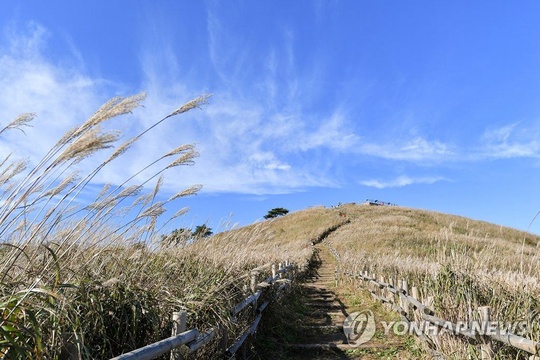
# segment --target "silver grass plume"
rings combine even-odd
[[[168,201],[169,202],[181,197],[183,197],[193,195],[200,191],[201,190],[203,186],[201,184],[197,184],[192,186],[177,193],[171,197]]]
[[[96,200],[98,200],[104,196],[110,189],[112,185],[109,183],[108,183],[104,185],[97,197]]]
[[[156,202],[156,203],[150,206],[141,213],[138,217],[138,218],[151,217],[158,217],[164,213],[165,212],[165,208],[163,206],[163,202]]]
[[[195,108],[199,108],[203,105],[204,105],[208,103],[208,99],[213,95],[211,94],[204,94],[190,101],[171,113],[166,118],[172,117],[186,112],[190,110]]]
[[[80,126],[78,130],[73,133],[70,137],[75,137],[95,126],[109,119],[125,114],[132,113],[132,110],[140,106],[142,101],[146,98],[146,93],[143,92],[129,97],[116,97],[109,100],[84,123]]]
[[[36,117],[36,113],[24,113],[20,115],[9,124],[7,126],[0,130],[0,134],[1,134],[6,131],[12,129],[16,129],[24,133],[25,134],[23,127],[31,127],[30,122]]]
[[[195,164],[193,159],[199,156],[198,152],[192,150],[192,151],[187,152],[178,157],[176,160],[169,164],[166,168],[167,169],[181,165],[191,165]]]
[[[53,197],[60,193],[70,185],[72,184],[79,179],[79,172],[77,171],[72,173],[63,179],[58,186],[48,191],[43,195]]]
[[[157,195],[163,183],[164,179],[162,173],[158,179],[158,181],[156,183],[152,196],[152,198],[155,198]]]
[[[63,151],[53,163],[53,167],[63,162],[69,161],[80,162],[85,158],[100,150],[112,147],[112,143],[118,140],[118,132],[113,131],[102,133],[100,127],[98,126],[85,133],[70,145],[69,145],[67,149]]]
[[[176,212],[175,213],[171,218],[172,219],[176,218],[187,213],[189,210],[189,208],[188,207],[184,207],[182,208]]]
[[[144,194],[140,196],[133,202],[132,207],[134,207],[138,205],[138,204],[142,204],[143,207],[150,203],[153,197],[152,194]]]
[[[105,164],[110,162],[114,159],[118,157],[128,150],[138,138],[136,137],[127,141],[119,146],[109,157],[104,163]]]
[[[6,183],[12,179],[13,177],[27,169],[28,164],[28,160],[19,160],[17,161],[9,164],[7,168],[3,170],[1,175],[0,176],[0,185],[2,185]]]
[[[171,156],[176,155],[185,151],[189,151],[187,150],[193,151],[195,147],[195,145],[193,144],[185,144],[176,148],[163,156],[164,158],[167,157]]]
[[[142,190],[142,186],[140,185],[132,185],[123,190],[114,198],[119,199],[126,197],[134,196],[138,195],[141,191]]]

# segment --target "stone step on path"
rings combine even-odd
[[[312,277],[304,285],[305,309],[303,315],[304,322],[301,327],[305,330],[301,339],[293,344],[286,344],[289,349],[288,358],[293,359],[353,359],[344,352],[355,349],[349,345],[343,330],[343,323],[348,315],[347,307],[332,290],[335,285],[335,277],[333,263],[320,257],[320,266]]]
[[[302,299],[304,305],[301,315],[301,336],[295,339],[294,343],[282,344],[287,349],[286,353],[272,359],[313,359],[317,360],[350,359],[399,359],[412,358],[405,352],[392,350],[403,348],[403,339],[380,338],[358,346],[352,346],[348,344],[347,339],[343,331],[343,324],[349,313],[364,309],[369,303],[354,307],[349,304],[352,298],[358,299],[356,291],[344,286],[336,286],[334,270],[335,266],[334,258],[326,248],[319,246],[318,265],[311,278],[303,284]],[[371,297],[366,295],[366,301],[371,302]],[[381,314],[381,319],[385,316]]]

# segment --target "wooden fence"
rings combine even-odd
[[[170,352],[172,360],[184,358],[187,354],[191,353],[204,346],[214,339],[220,339],[220,347],[226,357],[233,359],[248,338],[255,333],[264,311],[272,299],[264,301],[261,305],[257,303],[263,294],[273,288],[278,294],[289,286],[299,273],[304,271],[304,266],[300,267],[287,261],[279,264],[267,264],[252,270],[247,274],[236,279],[240,281],[246,281],[246,277],[250,277],[249,295],[235,306],[230,313],[231,319],[234,319],[247,308],[251,307],[254,311],[254,318],[239,337],[229,346],[227,330],[221,323],[203,332],[196,329],[186,329],[186,323],[187,313],[182,311],[172,313],[173,328],[171,337],[115,357],[110,360],[149,360]],[[272,273],[263,281],[259,283],[259,275],[270,268]]]
[[[492,345],[492,339],[530,354],[529,360],[540,359],[540,343],[511,333],[507,330],[495,327],[497,323],[490,316],[490,308],[486,306],[478,308],[480,319],[478,324],[453,323],[437,316],[432,308],[422,302],[418,288],[413,286],[410,290],[406,279],[397,280],[393,278],[386,279],[383,277],[379,277],[366,271],[362,273],[342,272],[340,255],[327,241],[323,241],[335,258],[337,263],[335,274],[337,284],[341,273],[348,276],[353,281],[359,280],[360,284],[367,288],[374,299],[384,304],[390,309],[400,314],[402,319],[407,325],[409,329],[414,329],[413,333],[428,344],[433,356],[438,357],[437,348],[439,344],[439,339],[437,335],[430,335],[425,332],[426,324],[431,324],[446,333],[467,338],[471,342],[477,344],[480,348],[481,359],[493,359],[495,354]]]

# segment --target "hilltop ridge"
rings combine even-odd
[[[385,278],[408,279],[410,285],[419,287],[422,298],[444,319],[467,322],[476,319],[476,308],[489,305],[493,319],[503,322],[527,321],[534,324],[537,320],[540,294],[540,236],[483,221],[430,211],[394,206],[373,206],[347,204],[332,208],[311,208],[291,213],[283,217],[255,224],[209,238],[208,246],[235,247],[240,258],[246,254],[260,262],[269,259],[287,258],[297,262],[308,262],[311,255],[315,236],[338,224],[343,225],[329,234],[325,241],[339,257],[339,277],[365,271]],[[479,356],[477,348],[468,346],[463,339],[444,339],[438,339],[435,351],[444,358],[466,358],[470,356]],[[523,353],[499,344],[494,347],[500,359],[522,358]],[[540,335],[539,328],[534,326],[528,329],[527,338],[537,339]]]

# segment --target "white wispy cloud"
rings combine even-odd
[[[403,175],[391,180],[382,180],[372,179],[368,180],[360,181],[360,184],[365,186],[372,187],[379,189],[391,188],[402,187],[417,184],[433,184],[437,182],[447,180],[443,177],[411,177]]]
[[[301,95],[290,82],[282,83],[267,78],[268,87],[255,95],[222,88],[202,111],[195,110],[182,117],[163,124],[145,137],[109,168],[105,168],[94,180],[99,183],[108,182],[119,183],[136,172],[143,166],[182,143],[196,143],[201,154],[194,167],[173,169],[164,186],[172,191],[197,183],[203,183],[207,192],[235,192],[259,194],[299,191],[307,187],[337,186],[331,173],[321,171],[320,161],[332,162],[333,158],[304,161],[300,163],[290,160],[299,154],[321,149],[331,152],[356,153],[362,139],[355,133],[347,116],[338,105],[327,117],[320,118],[298,105]],[[93,78],[81,68],[66,68],[44,57],[42,51],[47,43],[48,30],[34,23],[24,36],[14,31],[8,41],[9,45],[0,60],[1,116],[8,121],[20,113],[31,111],[39,113],[36,128],[25,137],[8,137],[1,140],[0,146],[3,153],[13,150],[36,161],[54,144],[62,133],[93,113],[105,99],[102,84],[107,80]],[[129,118],[116,123],[130,137],[198,94],[188,82],[177,78],[177,71],[173,66],[170,82],[164,83],[169,76],[163,73],[163,62],[173,64],[177,61],[170,51],[156,54],[145,53],[141,57],[141,65],[146,76],[141,88],[146,88],[149,94],[143,109],[139,109]],[[443,147],[416,140],[400,149],[403,154],[397,156],[382,145],[361,145],[368,155],[399,159],[407,158],[415,159],[430,153],[445,153]],[[287,94],[285,103],[265,102],[260,99],[277,92]],[[292,83],[299,81],[294,75],[292,60],[294,56],[290,55],[283,71],[293,77]],[[213,56],[219,57],[219,49],[213,49]],[[290,42],[285,52],[292,52],[293,48]]]
[[[195,110],[164,123],[143,137],[142,140],[93,179],[96,183],[112,182],[117,184],[180,144],[195,143],[201,155],[194,167],[172,169],[166,179],[165,187],[173,191],[197,183],[202,183],[206,192],[235,192],[259,194],[298,191],[310,186],[326,186],[334,184],[327,174],[320,174],[313,165],[291,162],[287,157],[299,149],[285,149],[285,144],[298,136],[308,139],[311,148],[331,145],[329,135],[311,133],[297,119],[302,114],[275,110],[270,104],[259,101],[258,97],[265,94],[236,93],[222,88],[202,111]],[[87,118],[116,90],[102,86],[107,80],[93,77],[84,71],[84,66],[70,68],[45,57],[43,51],[47,46],[48,30],[37,24],[31,24],[23,31],[10,31],[4,33],[0,63],[0,118],[5,125],[22,112],[37,112],[35,127],[27,131],[27,135],[12,132],[3,135],[0,141],[1,154],[15,152],[18,157],[27,157],[35,164],[66,131]],[[133,115],[115,121],[113,126],[125,131],[124,140],[136,134],[195,96],[204,91],[186,80],[178,78],[177,69],[169,78],[158,64],[175,62],[174,54],[168,51],[164,54],[142,54],[141,65],[146,76],[140,88],[146,88],[149,95],[142,108],[136,110]],[[339,133],[338,123],[331,126],[334,135]],[[91,162],[80,165],[90,167],[96,164]],[[156,171],[152,169],[138,179]]]
[[[259,152],[255,153],[249,157],[250,162],[254,168],[273,170],[282,170],[286,171],[291,169],[291,166],[278,160],[272,152]]]
[[[0,42],[0,112],[0,124],[5,125],[21,113],[34,112],[37,116],[25,134],[13,131],[7,132],[0,137],[0,155],[4,156],[14,152],[14,158],[27,158],[30,162],[30,166],[37,163],[61,137],[65,132],[89,118],[105,101],[118,93],[129,95],[121,92],[123,85],[116,86],[110,81],[89,74],[80,62],[78,54],[74,54],[72,60],[68,52],[59,63],[45,56],[49,38],[55,35],[38,23],[30,23],[21,27],[4,29]],[[107,183],[119,184],[162,155],[179,145],[169,134],[169,138],[163,141],[154,135],[143,137],[141,142],[128,151],[122,158],[117,159],[93,178],[93,182],[98,184]],[[125,141],[179,106],[179,99],[190,100],[184,96],[170,101],[158,102],[160,106],[150,110],[155,98],[150,97],[146,108],[137,109],[133,115],[114,119],[105,125],[106,128],[123,130]],[[106,155],[106,153],[78,164],[78,169],[85,173],[96,167]],[[156,132],[158,134],[167,129],[158,128]],[[178,88],[173,92],[178,95]],[[71,49],[72,43],[66,47]]]
[[[209,14],[209,56],[218,77],[210,104],[201,111],[197,109],[162,124],[95,178],[95,182],[119,182],[137,172],[141,167],[181,144],[195,143],[200,154],[194,167],[173,169],[166,180],[165,188],[174,191],[195,183],[202,183],[206,192],[235,192],[251,194],[268,194],[301,191],[309,187],[338,186],[334,164],[350,157],[363,157],[437,167],[452,162],[521,157],[537,158],[540,153],[540,142],[536,131],[530,131],[518,123],[488,129],[476,143],[460,147],[454,144],[414,134],[376,137],[358,133],[357,119],[352,119],[344,102],[328,102],[322,112],[319,106],[314,106],[318,99],[320,68],[300,69],[295,66],[295,36],[289,29],[283,29],[283,44],[276,43],[259,59],[266,60],[266,73],[255,76],[259,68],[244,60],[251,56],[249,46],[243,47],[241,37],[229,43],[226,30],[217,17]],[[5,124],[22,112],[37,112],[36,128],[29,129],[27,137],[17,134],[9,134],[0,138],[0,153],[5,154],[11,151],[35,161],[47,151],[65,131],[88,117],[110,96],[129,86],[111,86],[109,81],[88,74],[75,49],[71,68],[43,56],[50,33],[41,25],[31,24],[23,31],[7,31],[1,44],[0,69],[0,118]],[[118,120],[115,125],[126,132],[126,138],[139,132],[194,97],[209,90],[196,81],[197,73],[188,78],[176,64],[181,63],[171,47],[162,43],[163,52],[151,47],[142,52],[140,65],[145,78],[136,86],[149,92],[143,107],[127,118]],[[381,188],[434,183],[445,179],[438,177],[402,176],[392,180],[367,179],[361,184]]]
[[[250,58],[250,47],[249,42],[250,34],[247,32],[238,33],[238,32],[233,33],[228,27],[224,25],[216,12],[208,11],[207,18],[208,43],[210,58],[212,64],[215,72],[219,77],[223,83],[227,84],[231,88],[235,88],[238,84],[238,76],[243,74],[244,69],[255,59]]]
[[[409,140],[397,139],[393,141],[379,142],[367,141],[361,144],[359,151],[361,154],[392,160],[399,160],[415,162],[422,161],[442,162],[452,160],[456,153],[451,146],[436,140],[427,140],[421,137],[415,137]]]
[[[530,140],[530,141],[522,143],[515,142],[511,143],[506,142],[498,144],[492,144],[486,147],[483,155],[488,158],[500,159],[519,158],[540,158],[540,142],[535,140]]]
[[[46,45],[46,39],[50,35],[46,29],[38,24],[31,23],[19,31],[10,27],[4,29],[2,39],[0,39],[0,106],[0,124],[6,124],[21,113],[32,112],[38,115],[33,124],[34,128],[29,129],[26,136],[16,133],[7,133],[0,138],[1,153],[13,152],[20,157],[28,157],[34,160],[40,157],[58,140],[61,135],[76,123],[82,121],[96,110],[101,101],[100,90],[102,86],[101,80],[90,77],[80,69],[54,63],[43,56],[43,49]]]
[[[480,148],[477,153],[472,157],[476,158],[499,159],[522,158],[540,158],[540,141],[538,140],[540,133],[535,126],[528,126],[517,122],[497,127],[492,127],[486,130],[482,135]]]
[[[351,125],[338,108],[327,118],[323,118],[318,128],[312,131],[301,129],[299,133],[294,139],[293,147],[296,147],[303,151],[323,147],[335,150],[350,152],[354,152],[356,147],[360,144],[361,137],[352,130]]]

